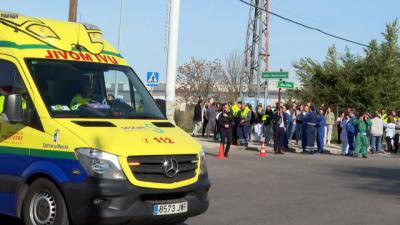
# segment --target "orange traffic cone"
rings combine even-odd
[[[261,141],[260,152],[259,153],[259,157],[263,157],[267,156],[266,149],[265,144],[264,146],[264,141]]]
[[[225,158],[224,153],[224,144],[222,143],[220,143],[220,146],[218,156],[219,159],[224,159]]]

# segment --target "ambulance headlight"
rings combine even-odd
[[[81,164],[89,175],[99,178],[103,179],[126,180],[126,178],[122,170],[117,156],[109,153],[104,152],[100,150],[92,149],[81,148],[76,150],[77,156]]]
[[[206,154],[203,149],[202,151],[201,149],[200,154],[200,175],[207,174],[208,172],[206,161]]]

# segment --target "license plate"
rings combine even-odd
[[[188,206],[187,202],[181,202],[183,203],[166,204],[162,204],[154,205],[153,208],[153,215],[166,215],[183,213],[187,212],[188,208]]]

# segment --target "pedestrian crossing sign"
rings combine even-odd
[[[145,85],[150,86],[159,86],[159,73],[157,72],[147,72],[147,84]]]

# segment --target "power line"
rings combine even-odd
[[[355,41],[345,38],[329,33],[320,29],[321,28],[312,27],[302,23],[296,21],[286,17],[282,16],[278,14],[265,9],[254,5],[250,3],[243,0],[238,0],[241,2],[252,7],[257,8],[270,14],[275,16],[279,18],[295,24],[311,30],[314,30],[328,36],[338,39],[354,44],[369,48],[369,45],[368,45]]]

